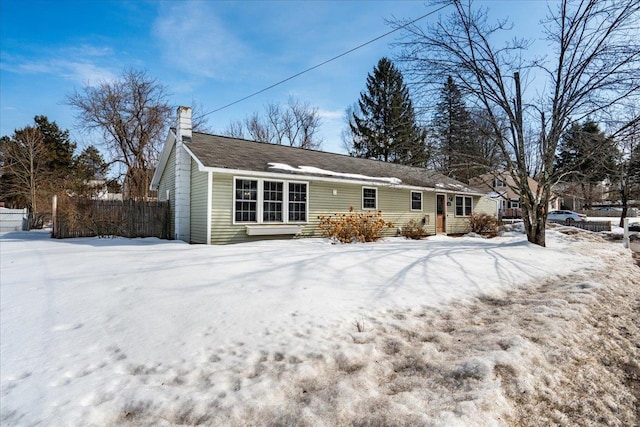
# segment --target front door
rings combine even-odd
[[[436,197],[437,201],[436,216],[436,233],[445,233],[446,211],[446,204],[445,195],[439,194]]]

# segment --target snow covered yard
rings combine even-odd
[[[314,425],[634,425],[640,416],[640,330],[640,271],[626,250],[591,233],[562,234],[562,227],[547,232],[548,248],[532,246],[518,233],[494,239],[433,237],[422,241],[391,239],[374,244],[334,245],[323,239],[265,242],[218,247],[195,246],[152,239],[96,239],[51,240],[46,233],[10,233],[0,236],[0,357],[1,369],[0,422],[4,425]]]

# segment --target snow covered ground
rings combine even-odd
[[[434,237],[421,241],[390,239],[372,244],[334,245],[322,238],[202,247],[155,239],[50,239],[46,232],[14,232],[0,236],[0,424],[21,425],[506,425],[520,419],[536,424],[572,424],[571,414],[583,416],[587,426],[594,413],[612,425],[627,425],[638,413],[636,389],[617,387],[637,373],[638,318],[627,318],[640,310],[639,270],[619,243],[610,243],[586,231],[563,235],[563,226],[547,231],[547,249],[529,244],[521,233],[509,233],[495,239]],[[620,337],[614,349],[600,342],[593,349],[620,363],[616,371],[587,363],[594,354],[588,351],[600,335]],[[606,333],[596,308],[609,315],[606,300],[615,301],[619,325],[612,320]],[[600,399],[586,406],[591,391],[570,386],[581,374]]]

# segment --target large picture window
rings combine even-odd
[[[472,197],[464,196],[456,196],[456,216],[470,216],[472,212]]]
[[[414,211],[422,211],[422,192],[416,191],[411,191],[411,210]]]
[[[268,223],[307,222],[307,214],[308,182],[276,181],[263,179],[235,178],[234,183],[234,223]]]
[[[362,205],[363,209],[377,209],[377,189],[372,187],[362,187]]]
[[[294,222],[306,222],[307,190],[307,183],[289,183],[289,192],[288,196],[289,204],[289,221]]]
[[[258,183],[256,180],[236,179],[235,186],[235,222],[256,222],[257,216]]]

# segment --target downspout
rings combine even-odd
[[[212,221],[212,207],[213,193],[212,195],[213,187],[213,172],[209,171],[207,177],[207,221],[206,230],[207,236],[206,241],[207,245],[211,245]]]

